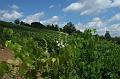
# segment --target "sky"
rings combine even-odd
[[[109,31],[112,36],[120,36],[120,0],[0,0],[0,20],[10,22],[15,20],[16,19],[20,19],[20,20],[30,24],[32,22],[40,22],[46,25],[47,24],[57,24],[61,27],[63,27],[67,22],[71,22],[75,25],[77,30],[83,31],[86,29],[96,29],[97,33],[100,35],[104,35],[106,31]]]

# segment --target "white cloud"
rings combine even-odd
[[[55,7],[53,6],[55,5],[50,5],[49,7],[50,9]]]
[[[64,12],[71,11],[77,11],[81,9],[84,5],[80,3],[73,3],[71,4],[67,7],[63,9]]]
[[[112,36],[120,36],[120,23],[115,23],[117,24],[113,24],[109,27],[108,27],[110,32]]]
[[[100,18],[98,17],[96,17],[91,20],[93,21],[88,22],[87,25],[88,28],[100,28],[104,26],[104,24]]]
[[[21,18],[23,16],[21,12],[17,11],[18,7],[14,5],[10,6],[12,7],[12,10],[0,10],[0,20],[9,21],[16,20],[14,19]]]
[[[115,15],[111,18],[107,20],[103,20],[99,18],[98,20],[96,17],[96,21],[94,17],[94,19],[95,21],[90,22],[94,24],[93,25],[97,26],[96,27],[92,26],[95,28],[96,28],[98,34],[103,35],[104,35],[106,31],[110,31],[110,34],[113,36],[120,36],[120,23],[119,22],[117,23],[112,23],[112,24],[110,23],[114,21],[120,21],[120,14],[117,14]],[[94,23],[95,22],[97,23]],[[111,21],[111,22],[110,22],[110,21]]]
[[[109,19],[109,22],[120,21],[120,13],[116,14]]]
[[[100,35],[104,35],[106,31],[109,31],[112,36],[120,36],[120,23],[119,22],[117,23],[110,24],[110,22],[107,22],[110,20],[102,20],[101,18],[97,17],[93,18],[92,20],[85,24],[79,23],[75,25],[78,30],[83,31],[84,31],[84,30],[89,28],[90,29],[96,29],[97,32],[96,33]],[[113,17],[115,17],[114,15]],[[114,18],[114,20],[115,20],[115,19]]]
[[[80,32],[84,32],[84,31],[86,28],[86,26],[81,23],[77,23],[79,24],[75,24],[76,29],[82,31]]]
[[[119,32],[120,34],[120,23],[116,23],[118,24],[114,24],[109,27],[110,31],[115,32]]]
[[[60,19],[58,16],[54,16],[51,18],[46,20],[40,21],[42,23],[46,25],[47,24],[58,24]]]
[[[39,12],[32,15],[28,15],[25,19],[22,20],[25,22],[31,24],[29,23],[36,22],[40,22],[40,19],[44,16],[44,12]]]
[[[105,35],[103,34],[108,30],[106,26],[106,22],[104,22],[101,18],[97,17],[94,18],[89,22],[86,24],[86,27],[89,28],[96,29],[97,33],[101,35]]]
[[[113,0],[113,4],[112,2],[111,7],[120,7],[120,0]]]
[[[103,12],[109,8],[116,7],[120,7],[120,0],[112,0],[114,1],[110,0],[79,0],[78,2],[72,3],[70,5],[63,9],[64,12],[75,11],[79,11],[80,13],[80,15],[90,15],[93,14],[91,15],[96,14]]]
[[[45,15],[44,12],[40,12],[36,13],[32,15],[27,16],[24,20],[23,18],[23,21],[30,24],[30,23],[35,22],[41,22],[41,23],[46,25],[49,24],[58,24],[60,19],[58,16],[54,16],[50,18],[45,20],[41,20],[41,18]]]
[[[102,19],[98,18],[100,17],[96,17],[92,19],[92,20],[85,24],[79,23],[75,25],[77,29],[83,32],[85,29],[96,29],[97,33],[97,34],[102,35],[106,34],[104,33],[109,29],[105,26],[107,25],[105,23],[107,22],[103,22]]]
[[[59,27],[63,28],[67,23],[68,22],[61,22],[60,24],[59,22]]]
[[[11,8],[16,10],[20,8],[18,6],[14,4],[14,5],[11,6]]]

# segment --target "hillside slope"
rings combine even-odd
[[[115,44],[109,41],[103,39],[98,36],[93,36],[91,32],[93,31],[89,30],[88,30],[81,34],[77,34],[77,33],[70,35],[67,34],[62,32],[49,30],[41,29],[39,29],[28,27],[4,23],[0,23],[0,41],[2,45],[10,49],[11,51],[15,56],[15,60],[19,61],[16,63],[22,63],[16,66],[18,67],[14,66],[17,65],[13,59],[12,64],[6,64],[0,63],[0,74],[1,78],[6,73],[10,75],[12,77],[16,78],[17,76],[18,75],[24,78],[36,79],[40,77],[47,79],[119,79],[120,77],[120,45]],[[17,68],[17,70],[12,70],[15,72],[14,73],[9,70],[13,69],[14,69]]]

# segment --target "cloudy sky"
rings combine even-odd
[[[62,27],[65,24],[70,21],[74,23],[77,29],[84,31],[84,29],[89,28],[94,28],[96,29],[98,34],[103,35],[104,35],[105,31],[108,30],[112,36],[120,36],[120,0],[0,0],[0,20],[7,21],[13,21],[18,18],[23,21],[29,23],[36,21],[36,22],[40,22],[44,24],[57,24]]]

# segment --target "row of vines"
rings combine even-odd
[[[99,38],[99,36],[93,36],[92,34],[93,30],[87,30],[82,34],[75,34],[69,35],[65,33],[52,31],[47,30],[43,30],[35,32],[31,31],[3,28],[0,31],[0,41],[2,45],[10,49],[15,56],[15,60],[12,60],[7,63],[0,62],[0,75],[1,79],[6,73],[8,77],[9,76],[10,79],[17,79],[18,76],[22,79],[50,79],[119,79],[120,77],[120,46],[113,43],[109,41]]]

